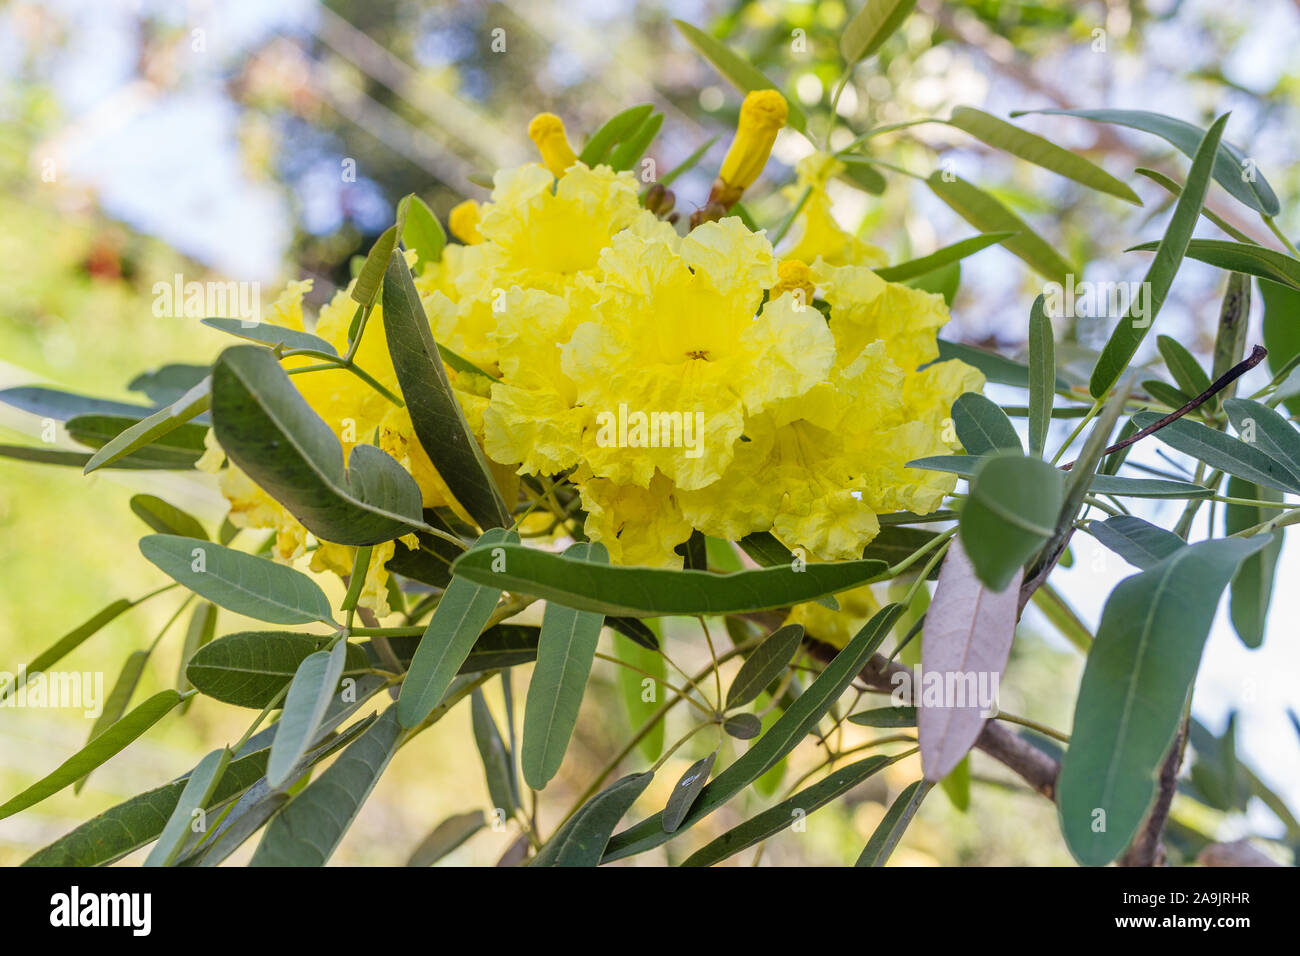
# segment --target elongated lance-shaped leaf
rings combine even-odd
[[[118,599],[66,634],[51,646],[39,654],[5,686],[0,688],[0,701],[10,694],[16,693],[35,674],[44,672],[47,668],[56,663],[136,603],[126,599]]]
[[[617,678],[630,732],[639,732],[661,706],[660,689],[667,676],[667,664],[662,654],[656,650],[651,650],[619,634],[614,634],[613,638],[616,656],[628,666],[617,668]],[[645,760],[653,762],[662,754],[665,738],[664,720],[656,720],[649,730],[641,736],[637,746]]]
[[[103,708],[91,728],[88,743],[93,741],[120,720],[129,708],[131,700],[138,686],[150,656],[149,650],[136,650],[129,654],[118,677],[103,704]],[[81,777],[74,785],[74,792],[79,794],[86,783],[86,777]]]
[[[154,695],[101,733],[47,776],[0,806],[0,819],[10,816],[43,800],[78,780],[122,750],[173,709],[182,699],[174,690],[167,690]]]
[[[1278,533],[1268,545],[1243,560],[1231,583],[1230,592],[1230,619],[1238,636],[1247,647],[1258,648],[1263,644],[1276,571],[1284,538]],[[1241,504],[1227,504],[1225,515],[1225,533],[1230,535],[1259,524],[1278,514],[1277,510]],[[1284,496],[1281,492],[1232,477],[1228,481],[1228,497],[1281,502]]]
[[[979,580],[996,592],[1005,590],[1017,572],[1053,535],[1063,498],[1062,473],[1041,460],[1013,454],[998,454],[984,458],[972,478],[970,492],[959,522],[959,536]]]
[[[1157,339],[1157,346],[1170,374],[1179,388],[1189,396],[1197,396],[1209,389],[1211,382],[1210,377],[1185,347],[1171,336],[1159,335]]]
[[[1144,570],[1154,566],[1179,549],[1186,546],[1186,542],[1178,535],[1131,515],[1117,515],[1100,522],[1094,521],[1090,523],[1089,530],[1098,541],[1136,567]]]
[[[1205,497],[1213,494],[1212,489],[1195,483],[1172,479],[1149,479],[1097,474],[1086,485],[1087,492],[1125,497],[1152,498],[1192,498]],[[908,463],[908,467],[947,472],[967,477],[973,477],[981,465],[992,456],[946,455],[917,459]],[[1151,420],[1156,420],[1159,416],[1152,415]]]
[[[1054,334],[1051,320],[1045,313],[1045,296],[1040,295],[1035,300],[1031,309],[1029,325],[1029,366],[1030,370],[1028,416],[1029,449],[1031,455],[1042,457],[1050,424],[1054,399],[1055,371],[1055,357]]]
[[[1213,164],[1227,118],[1226,113],[1212,125],[1197,149],[1185,188],[1178,199],[1165,234],[1159,244],[1154,258],[1143,280],[1142,295],[1130,306],[1107,342],[1091,375],[1090,392],[1095,397],[1101,397],[1115,384],[1128,366],[1163,305],[1186,252],[1207,193]]]
[[[717,749],[707,756],[693,763],[676,783],[662,814],[662,823],[665,830],[669,832],[676,830],[708,781],[717,757]]]
[[[836,770],[823,779],[724,833],[686,859],[681,865],[685,867],[711,866],[780,833],[816,810],[845,794],[864,780],[902,758],[874,755]]]
[[[323,866],[332,854],[394,754],[402,738],[395,708],[390,707],[366,732],[352,742],[327,769],[272,819],[250,862],[251,866]]]
[[[652,771],[623,777],[595,795],[574,814],[541,849],[530,865],[538,867],[594,867],[600,863],[613,830],[653,779]]]
[[[78,415],[91,414],[111,415],[131,417],[138,420],[146,417],[157,410],[152,407],[118,402],[40,386],[19,386],[0,390],[0,402],[42,418],[52,418],[58,421],[65,421]]]
[[[840,40],[840,52],[847,65],[852,65],[872,54],[895,32],[915,7],[915,0],[865,0],[863,5],[846,26]]]
[[[500,734],[482,691],[477,689],[471,694],[472,727],[475,741],[484,769],[487,788],[494,809],[503,814],[503,821],[514,815],[516,800],[513,784],[513,755]]]
[[[888,604],[868,621],[803,693],[799,695],[753,746],[705,787],[677,830],[671,833],[662,828],[662,815],[656,815],[618,834],[610,841],[605,858],[606,863],[659,846],[718,808],[777,764],[802,741],[848,686],[887,636],[903,610],[900,604]]]
[[[1233,398],[1225,401],[1223,405],[1237,433],[1287,469],[1290,473],[1300,479],[1300,433],[1286,418],[1270,407],[1248,399]]]
[[[190,421],[208,410],[211,402],[211,380],[206,378],[173,403],[128,427],[98,449],[85,464],[83,473],[88,473],[115,462],[179,429]]]
[[[1190,158],[1195,158],[1206,134],[1196,125],[1165,115],[1148,111],[1113,109],[1047,109],[1043,110],[1012,112],[1013,117],[1033,112],[1073,116],[1093,121],[1124,126],[1159,136]],[[1276,216],[1280,210],[1278,199],[1263,175],[1241,149],[1228,142],[1220,142],[1214,152],[1212,170],[1214,179],[1237,199],[1265,215]]]
[[[861,726],[881,728],[914,727],[917,723],[917,709],[914,705],[873,708],[853,714],[848,717],[849,722]]]
[[[926,675],[940,675],[945,689],[952,688],[955,696],[932,705],[913,689],[913,703],[918,706],[918,733],[925,779],[935,782],[943,780],[965,756],[982,731],[988,718],[996,712],[998,687],[1010,653],[1016,626],[1022,569],[1016,566],[1006,587],[995,592],[980,581],[959,539],[954,540],[947,551],[934,595],[926,615],[922,639],[922,664]]]
[[[144,863],[148,867],[171,865],[181,850],[192,826],[195,812],[203,810],[208,804],[231,760],[231,751],[224,747],[206,755],[193,770],[157,842]]]
[[[307,576],[289,567],[208,541],[171,535],[150,535],[140,539],[139,548],[145,557],[179,583],[221,607],[252,618],[280,624],[300,624],[331,620],[331,604],[320,587]]]
[[[268,705],[287,689],[303,661],[320,649],[324,639],[290,632],[259,631],[231,633],[216,639],[197,651],[186,669],[186,679],[207,696],[237,706],[260,709]],[[370,662],[361,647],[349,643],[343,676],[357,679],[371,668]]]
[[[1143,205],[1131,188],[1088,160],[1044,138],[978,109],[963,106],[954,109],[948,122],[984,143],[1093,189],[1115,196],[1136,205]]]
[[[408,729],[415,728],[425,719],[444,696],[496,607],[502,591],[508,585],[503,581],[497,583],[490,578],[482,585],[462,576],[455,576],[441,598],[424,633],[403,683],[396,709],[402,726]],[[469,553],[483,553],[488,559],[488,569],[496,561],[502,560],[506,544],[518,540],[516,533],[502,529],[490,529],[481,536]]]
[[[766,89],[777,89],[777,86],[744,58],[710,35],[688,23],[674,19],[673,23],[689,44],[713,66],[721,76],[743,93]],[[801,132],[805,132],[807,120],[801,108],[793,99],[787,98],[788,116],[788,125]]]
[[[405,208],[404,226],[401,241],[406,248],[414,250],[417,256],[416,271],[421,271],[430,263],[440,261],[446,242],[446,235],[441,225],[427,204],[416,195],[412,194],[404,198]]]
[[[350,296],[364,308],[372,307],[379,295],[380,289],[390,257],[395,251],[400,237],[404,230],[404,223],[397,223],[384,231],[376,240],[369,251],[357,276]],[[405,211],[404,205],[399,205],[399,218]]]
[[[801,624],[787,624],[772,632],[747,658],[728,689],[725,706],[728,710],[743,706],[756,699],[774,681],[783,676],[801,646],[805,630]]]
[[[215,634],[218,615],[218,607],[210,602],[200,602],[194,611],[187,626],[185,639],[181,649],[180,662],[175,688],[182,694],[192,687],[185,675],[189,662],[197,651],[211,642]],[[187,700],[181,705],[183,714],[193,698]]]
[[[174,463],[179,466],[194,465],[204,453],[208,427],[187,422],[168,429],[164,433],[150,439],[147,444],[135,457],[156,460],[161,467]],[[98,415],[81,415],[69,419],[65,424],[68,435],[76,442],[98,449],[118,439],[119,435],[139,426],[137,420],[125,417]]]
[[[573,732],[603,623],[603,614],[577,610],[555,602],[548,602],[543,618],[536,665],[530,682],[526,701],[521,760],[525,780],[534,791],[543,789],[558,770]],[[608,564],[608,553],[602,544],[579,543],[570,547],[565,553],[572,560]]]
[[[1143,167],[1136,167],[1134,172],[1151,180],[1172,194],[1176,198],[1181,194],[1183,187],[1179,182],[1159,171]],[[1200,212],[1204,218],[1235,239],[1242,242],[1255,242],[1250,237],[1236,228],[1214,212],[1204,206]]]
[[[1229,276],[1220,310],[1214,349],[1211,373],[1212,380],[1217,380],[1243,359],[1249,322],[1251,291],[1251,280],[1242,273],[1234,273]],[[1213,406],[1218,407],[1226,400],[1235,396],[1239,381],[1234,379],[1211,399]],[[1274,360],[1270,350],[1269,360]]]
[[[967,392],[957,398],[952,407],[953,424],[958,438],[969,455],[980,455],[1001,451],[1023,452],[1020,440],[1009,418],[996,403],[976,392]]]
[[[486,821],[480,809],[448,817],[436,827],[417,847],[408,860],[406,865],[410,867],[426,867],[431,866],[461,846],[486,825]]]
[[[523,546],[500,545],[503,570],[493,571],[494,554],[477,547],[460,557],[453,567],[454,573],[468,580],[561,603],[572,608],[622,616],[640,616],[722,614],[783,607],[861,585],[887,570],[885,562],[866,560],[766,568],[723,575],[704,572],[593,564]]]
[[[373,445],[359,444],[352,449],[345,469],[342,447],[328,424],[311,408],[270,351],[253,346],[233,346],[222,353],[213,367],[212,408],[215,435],[228,458],[323,541],[358,546],[379,544],[423,527],[420,486],[394,459]]]
[[[1300,494],[1300,477],[1284,464],[1264,452],[1258,445],[1250,444],[1199,423],[1181,418],[1158,430],[1154,436],[1162,442],[1203,462],[1210,467],[1252,482],[1280,490]],[[1146,427],[1162,417],[1153,411],[1135,414],[1133,421],[1141,427]]]
[[[308,349],[336,356],[338,352],[331,343],[320,337],[310,333],[267,323],[247,323],[240,319],[215,317],[202,319],[200,323],[246,340],[284,349]]]
[[[984,232],[1009,232],[1013,234],[1002,242],[1005,247],[1046,279],[1056,282],[1065,282],[1068,276],[1076,273],[1077,269],[1062,257],[1055,247],[1040,236],[1022,219],[993,196],[963,179],[945,171],[934,171],[926,181],[931,191],[969,223]]]
[[[1027,365],[1005,357],[995,352],[937,338],[936,342],[939,352],[939,361],[958,359],[978,369],[984,375],[988,382],[1028,388],[1030,381],[1030,371]],[[1070,383],[1058,374],[1054,383],[1056,389],[1063,390],[1070,388]]]
[[[1252,243],[1207,239],[1192,239],[1187,246],[1186,256],[1232,272],[1244,273],[1275,282],[1294,289],[1300,289],[1300,261],[1293,256]],[[1151,251],[1157,249],[1157,244],[1148,242],[1133,246],[1128,251]]]
[[[510,525],[509,510],[496,486],[486,460],[451,390],[429,323],[404,258],[395,252],[388,264],[383,293],[384,328],[390,355],[417,438],[453,495],[483,529]]]
[[[900,793],[878,825],[858,859],[855,865],[859,867],[884,867],[914,816],[921,802],[933,786],[933,781],[921,780],[910,785]]]
[[[1073,856],[1084,865],[1104,865],[1117,857],[1130,843],[1154,799],[1159,768],[1174,739],[1220,596],[1242,561],[1267,545],[1271,535],[1211,540],[1180,549],[1149,569],[1121,581],[1108,598],[1091,652],[1088,657],[1075,710],[1070,745],[1061,764],[1058,805],[1062,831]]]
[[[987,247],[1012,237],[1016,233],[1003,231],[980,234],[941,248],[928,255],[886,267],[875,269],[876,274],[887,281],[903,281],[923,276],[951,263],[959,261]]]
[[[608,163],[613,170],[620,171],[631,169],[640,159],[663,125],[664,113],[654,113],[625,141],[618,144],[610,155]]]
[[[678,178],[693,169],[718,139],[719,137],[715,135],[703,143],[676,166],[658,178],[658,183],[666,188]]]
[[[1270,280],[1260,279],[1258,285],[1264,308],[1262,331],[1264,343],[1268,350],[1269,369],[1278,377],[1283,371],[1295,369],[1295,361],[1300,360],[1300,323],[1295,322],[1295,316],[1300,313],[1300,290]],[[1286,395],[1286,389],[1279,389],[1279,393],[1292,415],[1300,415],[1300,401],[1293,387]],[[1240,312],[1243,326],[1249,322],[1248,298]],[[1281,379],[1280,384],[1284,385],[1300,381],[1300,375],[1292,375]]]
[[[642,104],[622,111],[609,119],[592,135],[577,158],[591,169],[605,161],[615,145],[626,140],[641,127],[654,111],[653,104]]]
[[[284,784],[314,738],[329,706],[331,698],[342,676],[348,648],[346,640],[339,640],[330,652],[321,651],[311,654],[300,664],[288,689],[272,746],[267,773],[268,781],[273,788]]]
[[[200,522],[188,513],[155,496],[146,494],[137,494],[130,499],[130,509],[156,532],[206,540],[209,536]]]

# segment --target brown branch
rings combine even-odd
[[[1267,351],[1264,347],[1257,345],[1253,348],[1251,355],[1235,365],[1217,379],[1204,391],[1179,408],[1126,439],[1108,447],[1102,453],[1103,457],[1130,446],[1142,439],[1151,435],[1194,410],[1231,384],[1238,378],[1261,362],[1267,356]],[[1069,471],[1078,460],[1062,465],[1061,470]]]
[[[1177,775],[1182,762],[1188,727],[1185,719],[1180,725],[1172,746],[1161,767],[1158,795],[1143,827],[1121,859],[1119,865],[1127,867],[1147,867],[1165,865],[1165,853],[1161,838],[1171,807],[1177,784]]]

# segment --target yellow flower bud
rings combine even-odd
[[[547,169],[558,178],[577,161],[577,157],[568,142],[563,122],[556,114],[540,113],[529,123],[528,134],[536,146]]]
[[[775,300],[787,292],[802,293],[799,304],[805,306],[813,302],[814,294],[814,286],[810,278],[809,269],[805,263],[796,259],[787,259],[778,264],[778,280],[772,287],[769,293],[769,300]]]
[[[478,228],[480,213],[479,204],[472,200],[466,200],[454,207],[449,214],[448,222],[449,228],[453,235],[463,243],[469,245],[482,242],[483,238]]]
[[[719,184],[715,184],[715,198],[729,208],[758,177],[765,166],[778,132],[785,124],[788,113],[786,101],[779,92],[770,89],[749,92],[741,108],[736,136],[723,162],[719,176]]]

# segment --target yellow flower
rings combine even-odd
[[[457,205],[450,211],[448,221],[449,229],[456,238],[466,245],[472,245],[480,242],[484,239],[478,229],[478,224],[480,215],[479,204],[472,200],[465,200]]]
[[[673,496],[671,482],[661,474],[656,474],[645,488],[582,475],[576,476],[583,507],[588,513],[585,530],[592,540],[603,543],[609,551],[611,561],[616,564],[658,566],[680,566],[681,560],[672,550],[691,536],[691,525],[684,520]]]
[[[880,606],[869,584],[835,595],[841,611],[833,611],[821,604],[810,602],[794,606],[785,622],[801,624],[808,636],[842,649],[870,618],[880,610]]]
[[[820,258],[829,265],[850,265],[883,266],[888,260],[882,250],[844,231],[831,214],[832,203],[828,191],[829,180],[844,171],[845,164],[830,154],[815,152],[801,159],[796,166],[797,182],[783,191],[792,202],[797,202],[807,190],[807,197],[796,219],[793,229],[793,244],[785,256],[811,263]]]
[[[550,113],[541,113],[534,117],[529,126],[528,133],[541,155],[544,164],[554,177],[560,178],[578,159],[568,142],[564,125],[560,117]]]
[[[729,210],[743,193],[760,175],[769,157],[778,132],[786,123],[788,112],[787,104],[783,96],[775,90],[767,89],[748,93],[741,107],[736,135],[724,159],[714,191],[710,198]]]

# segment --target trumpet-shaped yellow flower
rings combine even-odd
[[[796,166],[797,182],[785,190],[785,195],[796,203],[807,191],[807,196],[792,228],[792,245],[786,253],[787,257],[811,263],[819,258],[829,265],[853,265],[882,266],[888,261],[884,251],[843,230],[832,215],[832,204],[828,189],[829,180],[844,171],[845,164],[830,154],[815,152],[800,160]]]
[[[766,164],[778,133],[785,125],[788,115],[788,108],[784,97],[775,90],[767,89],[748,93],[741,107],[736,135],[724,159],[714,191],[710,199],[729,209],[758,177]]]
[[[528,133],[541,155],[544,165],[554,177],[561,177],[577,160],[576,155],[569,144],[563,122],[557,115],[549,113],[540,113],[529,124]]]

